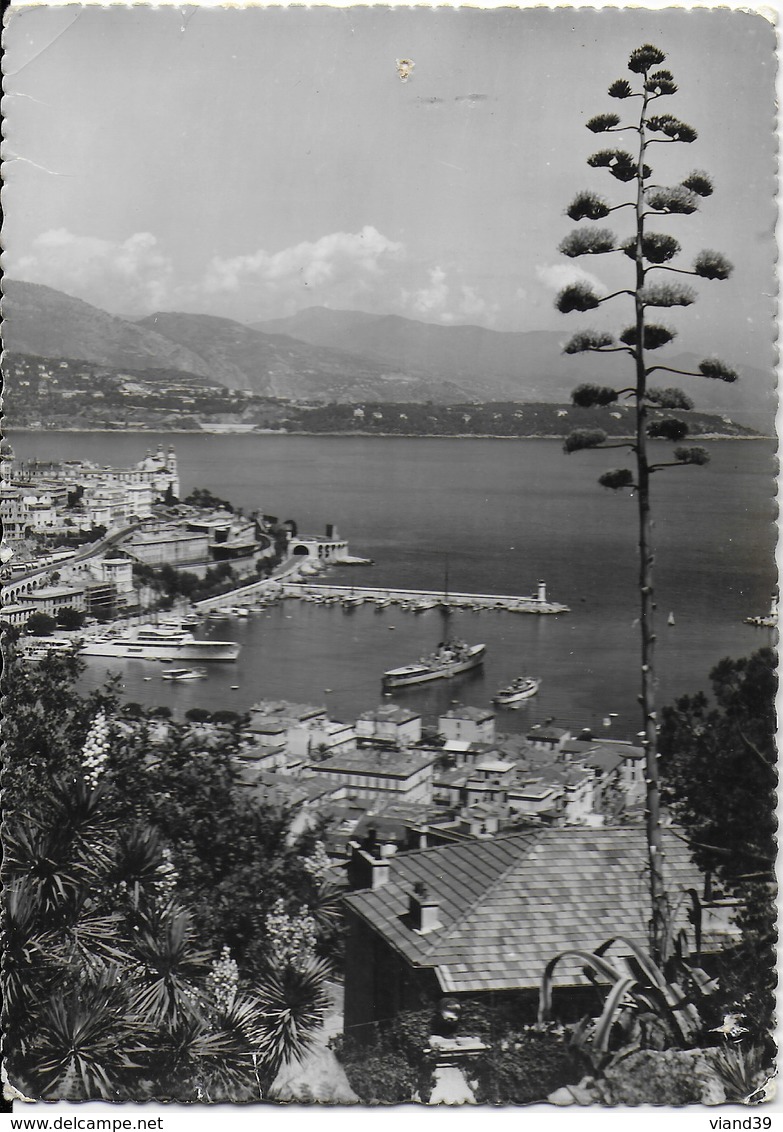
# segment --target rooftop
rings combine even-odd
[[[398,706],[392,704],[388,705],[381,705],[376,709],[362,713],[358,718],[359,720],[383,723],[383,722],[401,724],[421,718],[420,714]]]
[[[339,753],[323,761],[311,765],[311,770],[336,774],[361,774],[375,777],[380,776],[396,778],[406,778],[432,763],[432,755],[417,755],[410,752],[378,752],[362,750],[358,751],[348,750],[343,753]]]
[[[622,935],[646,947],[648,910],[647,849],[642,827],[612,827],[599,829],[567,828],[537,830],[398,855],[389,859],[389,881],[377,889],[357,892],[346,898],[346,905],[366,922],[414,967],[433,967],[444,992],[537,988],[546,962],[560,952],[574,947],[591,950],[612,936]],[[663,831],[668,880],[672,893],[703,887],[703,879],[691,861],[685,844],[671,833]],[[422,882],[440,906],[441,927],[424,934],[415,931],[408,920],[408,897],[417,882]],[[580,961],[564,959],[555,972],[556,985],[583,985]],[[678,902],[674,929],[688,928],[687,901]]]
[[[545,740],[548,741],[557,741],[569,735],[568,729],[550,726],[533,727],[526,735],[526,739],[530,742]]]
[[[282,700],[265,700],[252,705],[249,710],[253,713],[257,713],[263,715],[283,717],[287,720],[296,720],[301,721],[326,715],[325,707],[303,704],[299,704]]]
[[[441,715],[440,718],[451,719],[468,720],[478,723],[488,721],[495,718],[495,714],[492,710],[469,706],[458,706]]]

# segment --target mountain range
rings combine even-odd
[[[563,334],[553,331],[503,332],[476,326],[441,326],[396,316],[312,307],[286,318],[246,324],[225,318],[184,312],[160,312],[136,321],[116,317],[76,298],[46,286],[5,279],[3,306],[5,348],[14,352],[86,360],[120,369],[181,370],[232,388],[296,400],[352,402],[373,401],[439,402],[504,400],[558,403],[568,401],[574,385],[586,381],[614,384],[624,381],[628,359],[587,354],[574,357],[562,355]],[[774,416],[775,374],[744,365],[736,385],[660,374],[659,385],[681,384],[702,410],[725,414],[770,432]],[[680,354],[664,359],[673,368],[693,369],[699,359],[695,355]]]

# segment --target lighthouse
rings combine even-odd
[[[537,587],[537,601],[540,603],[546,603],[547,599],[546,590],[546,584],[544,580],[539,580]]]

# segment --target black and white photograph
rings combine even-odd
[[[774,1101],[775,1039],[777,203],[776,30],[773,11],[708,8],[17,5],[4,21],[2,572],[3,696],[3,1069],[6,1106],[16,1113],[111,1101],[114,1113],[245,1108],[264,1120],[273,1106],[405,1106],[404,1119],[447,1105],[574,1114],[645,1105],[763,1119]]]

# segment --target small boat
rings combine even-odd
[[[495,705],[509,705],[532,697],[538,692],[541,682],[540,678],[521,676],[516,678],[508,685],[498,690],[491,700]]]
[[[179,682],[200,679],[206,677],[206,670],[202,668],[172,668],[161,673],[162,679]]]

